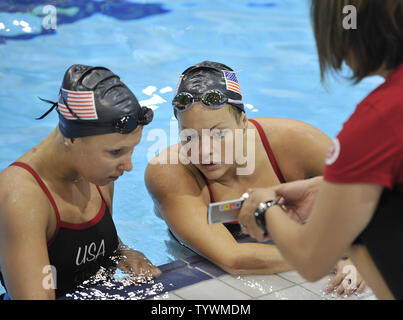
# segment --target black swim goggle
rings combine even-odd
[[[125,134],[131,132],[137,128],[139,124],[136,117],[135,117],[131,115],[125,115],[118,119],[113,121],[113,126],[116,131],[117,132],[121,134]]]
[[[222,107],[227,103],[239,103],[239,101],[237,100],[230,99],[224,94],[219,90],[215,89],[211,89],[202,94],[200,97],[195,97],[191,94],[186,92],[182,92],[176,95],[173,99],[172,104],[175,110],[179,112],[183,112],[191,108],[195,102],[199,101],[205,106],[212,109],[218,109]]]
[[[118,119],[113,120],[112,123],[115,132],[122,134],[126,134],[131,132],[136,129],[140,125],[147,125],[152,121],[153,117],[153,110],[147,107],[141,107],[139,111],[136,115],[129,114],[122,116]]]
[[[151,108],[146,107],[142,107],[137,115],[128,114],[121,117],[112,121],[112,126],[114,131],[122,134],[126,134],[131,132],[136,129],[140,125],[145,125],[151,122],[153,118],[153,112]],[[38,99],[53,105],[45,114],[35,120],[40,120],[47,116],[51,111],[57,107],[58,103],[59,102],[55,102],[40,98]],[[77,120],[81,120],[79,116],[69,107],[67,101],[63,101],[70,112]],[[93,122],[89,122],[85,124],[90,127],[96,127],[104,125],[100,122],[91,123]],[[103,124],[108,126],[111,124]]]

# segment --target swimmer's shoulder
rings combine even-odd
[[[309,141],[310,139],[314,139],[318,137],[329,141],[330,138],[320,130],[312,125],[308,123],[302,121],[291,119],[284,118],[264,117],[258,118],[252,118],[258,121],[261,125],[271,145],[274,149],[283,147],[289,145],[296,146],[303,141]]]
[[[265,133],[276,160],[286,180],[289,181],[305,178],[306,175],[312,175],[307,170],[311,172],[315,175],[321,174],[323,170],[323,164],[328,150],[331,144],[331,139],[322,131],[310,124],[302,121],[292,119],[265,117],[255,118],[261,125]]]
[[[266,117],[257,117],[252,119],[256,120],[262,127],[265,132],[267,137],[270,137],[270,140],[281,138],[293,137],[300,134],[302,132],[306,132],[312,130],[318,130],[313,126],[305,122],[293,119],[284,118]]]
[[[193,165],[189,164],[190,165],[183,164],[179,158],[177,147],[177,145],[173,145],[164,150],[157,156],[149,162],[145,172],[145,180],[146,186],[152,197],[161,198],[169,194],[183,194],[198,196],[206,185],[201,174]]]
[[[49,226],[50,215],[53,211],[50,201],[39,185],[29,172],[19,167],[11,166],[0,172],[0,221],[8,226],[23,227],[27,223],[31,224],[33,229],[36,227],[45,229]]]

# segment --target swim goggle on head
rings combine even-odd
[[[75,137],[114,132],[122,134],[126,134],[131,132],[136,129],[140,125],[145,125],[151,122],[153,118],[153,113],[152,109],[145,107],[141,107],[136,114],[126,114],[110,121],[90,122],[84,120],[80,123],[81,118],[70,108],[67,102],[63,105],[68,109],[73,117],[75,117],[76,121],[69,121],[59,114],[60,121],[59,126],[66,136],[71,137],[75,136]],[[57,109],[58,103],[40,98],[39,99],[45,102],[52,103],[53,105],[46,113],[37,119],[38,120],[42,119],[56,107]],[[70,132],[76,132],[72,136]],[[86,122],[84,127],[82,124]]]
[[[242,94],[239,82],[235,72],[229,67],[219,63],[209,61],[205,61],[188,68],[182,73],[179,79],[172,102],[175,116],[179,113],[189,110],[193,106],[195,102],[200,102],[206,107],[213,109],[220,109],[227,103],[233,106],[242,112],[245,112],[243,103]]]
[[[138,122],[136,117],[132,115],[125,115],[120,118],[112,121],[112,125],[116,132],[120,133],[121,134],[126,134],[131,132],[136,129],[139,126],[139,122]]]
[[[239,102],[229,98],[223,93],[219,90],[215,89],[212,89],[205,92],[199,97],[195,97],[190,93],[186,92],[182,92],[176,95],[173,100],[172,104],[174,108],[177,112],[183,112],[188,110],[192,107],[195,102],[201,102],[205,106],[212,109],[219,109],[227,103],[234,103]]]

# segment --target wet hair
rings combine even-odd
[[[388,70],[394,70],[403,60],[403,0],[311,0],[311,18],[319,59],[322,83],[328,71],[341,71],[342,63],[348,59],[353,62],[354,71],[351,79],[356,83],[383,67]],[[344,29],[343,20],[346,16],[342,9],[349,5],[354,6],[357,12],[357,29]]]

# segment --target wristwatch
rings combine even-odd
[[[276,200],[270,200],[265,202],[261,202],[258,206],[254,214],[257,225],[264,231],[264,236],[268,236],[268,233],[266,225],[265,214],[266,210],[275,205],[280,205],[280,203]]]

